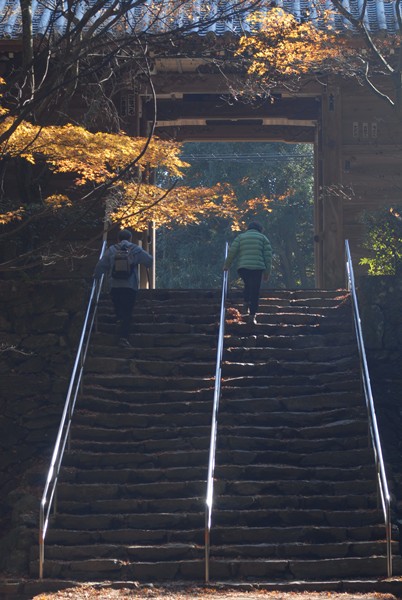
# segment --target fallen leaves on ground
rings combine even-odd
[[[359,594],[328,592],[286,592],[262,590],[226,590],[211,588],[194,587],[177,590],[177,589],[148,586],[138,586],[138,588],[124,588],[116,589],[108,586],[102,587],[86,584],[81,586],[65,589],[58,592],[41,594],[36,596],[31,600],[129,600],[134,599],[163,600],[213,600],[251,600],[397,600],[393,594],[369,593]]]

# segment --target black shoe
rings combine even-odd
[[[119,347],[126,348],[132,348],[132,347],[128,339],[123,337],[122,336],[119,340],[118,345]]]
[[[246,301],[244,304],[244,313],[245,315],[249,315],[250,311],[250,307],[248,303]]]

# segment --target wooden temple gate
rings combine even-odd
[[[182,141],[228,141],[310,143],[314,145],[315,166],[314,229],[316,287],[334,289],[345,286],[344,240],[349,239],[356,273],[364,273],[363,268],[359,266],[359,259],[368,253],[363,247],[365,235],[362,217],[366,210],[370,211],[401,202],[402,180],[402,128],[400,115],[370,90],[354,81],[331,77],[312,78],[293,93],[280,89],[276,90],[274,102],[267,100],[256,105],[224,101],[230,94],[227,77],[210,67],[204,58],[182,55],[169,55],[154,59],[152,78],[157,100],[156,133],[161,138]],[[116,101],[125,107],[122,116],[125,131],[134,136],[146,136],[155,117],[150,88],[142,83],[137,91],[128,86]],[[17,56],[22,43],[18,40],[0,39],[0,55]],[[155,237],[152,227],[143,238],[143,244],[154,251]]]
[[[156,60],[154,66],[154,83],[157,99],[156,133],[160,138],[182,141],[228,141],[310,143],[314,145],[315,166],[314,233],[316,287],[334,289],[345,286],[344,240],[349,240],[357,274],[365,272],[359,265],[360,258],[367,255],[367,249],[363,249],[365,234],[362,217],[366,209],[370,211],[401,201],[402,163],[401,122],[395,111],[369,90],[352,81],[326,78],[306,84],[299,92],[292,94],[278,89],[273,103],[267,100],[256,107],[245,103],[224,101],[230,94],[223,75],[199,72],[200,62],[190,58],[170,58]],[[134,118],[126,124],[131,135],[146,134],[154,118],[153,103],[149,101],[149,89],[141,93],[131,94]]]

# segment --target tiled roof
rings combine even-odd
[[[63,7],[67,4],[66,0],[32,0],[33,29],[35,35],[46,35],[50,30],[63,33],[66,23],[62,13]],[[397,30],[397,24],[394,0],[368,0],[366,24],[371,33],[383,30],[393,33]],[[0,39],[19,39],[21,30],[20,0],[0,0]],[[299,20],[307,15],[320,26],[324,25],[315,8],[316,0],[275,0],[276,6],[281,6],[295,15]],[[127,13],[125,28],[128,30],[145,28],[149,24],[151,12],[144,6],[138,6]],[[244,24],[238,17],[213,24],[209,29],[219,35],[228,31],[237,33],[241,33],[244,29]],[[219,4],[223,0],[211,0],[207,3],[202,0],[194,0],[194,14],[199,16],[205,9],[210,14],[213,10],[213,6]],[[344,7],[349,10],[357,17],[362,4],[364,0],[343,0]],[[77,18],[93,4],[96,0],[83,0],[74,4]],[[332,25],[337,29],[351,29],[350,25],[338,14],[332,17]],[[321,6],[331,9],[331,0],[321,0]],[[157,0],[149,0],[149,5],[155,7]],[[105,0],[103,7],[107,8],[110,0]]]

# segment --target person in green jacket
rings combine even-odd
[[[260,223],[254,221],[249,223],[247,230],[236,237],[229,250],[224,266],[225,272],[229,269],[233,261],[236,260],[238,272],[244,283],[244,299],[246,312],[249,313],[249,323],[256,323],[256,313],[258,309],[261,284],[262,278],[267,281],[271,272],[272,260],[272,251],[271,244],[268,238],[262,233],[263,229]]]

